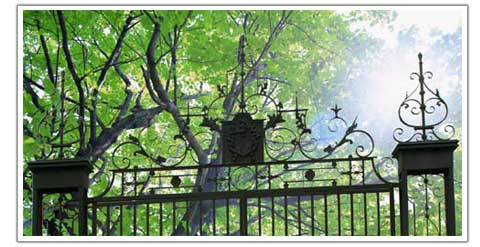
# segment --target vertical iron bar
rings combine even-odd
[[[150,205],[151,204],[147,203],[146,208],[146,235],[149,236],[150,234],[150,218],[149,220],[150,214]]]
[[[340,194],[337,193],[337,213],[338,229],[338,236],[341,236],[341,213]]]
[[[430,218],[426,217],[425,218],[426,231],[426,235],[429,236],[429,224],[428,219]]]
[[[172,231],[175,231],[176,227],[176,203],[174,200],[172,203]]]
[[[325,235],[328,236],[328,216],[327,199],[327,194],[325,194],[324,197],[324,213],[325,211],[324,218],[325,216],[324,223],[325,231]]]
[[[133,183],[134,189],[134,195],[137,196],[137,172],[135,168],[134,170],[134,179],[133,177],[134,181]]]
[[[137,232],[137,209],[136,211],[137,206],[136,202],[133,202],[133,235],[136,236]],[[136,195],[136,192],[135,193]]]
[[[363,199],[364,205],[363,203],[364,209],[364,230],[365,236],[368,236],[368,220],[367,203],[367,196],[365,192],[363,194]]]
[[[425,140],[427,139],[426,130],[425,108],[426,106],[425,107],[424,93],[425,95],[424,86],[423,66],[422,58],[422,54],[420,53],[418,54],[419,62],[419,74],[420,90],[421,102],[420,106],[422,121],[422,140],[426,141]]]
[[[188,201],[189,203],[188,199],[185,203],[186,203],[186,234],[187,236],[190,235],[189,232],[189,225],[190,219],[189,208],[188,203],[189,205]]]
[[[164,203],[160,202],[159,207],[160,214],[159,215],[159,228],[160,236],[163,236],[163,204]]]
[[[111,212],[110,205],[107,205],[106,222],[107,220],[106,227],[106,233],[104,233],[104,235],[109,236],[110,234],[110,228],[111,216]]]
[[[439,202],[438,205],[438,235],[441,236],[441,202]]]
[[[267,177],[268,181],[268,189],[271,189],[271,166],[270,164],[266,165],[268,166],[268,179]]]
[[[310,197],[310,202],[311,210],[310,215],[311,213],[311,231],[312,231],[311,235],[314,236],[315,234],[314,235],[315,227],[314,229],[315,224],[314,209],[314,198],[312,194]]]
[[[218,171],[217,167],[213,168],[215,169],[215,177],[214,181],[215,183],[215,187],[214,191],[218,191]]]
[[[96,203],[93,203],[92,206],[92,236],[97,236],[97,227],[96,223],[97,219],[97,207]]]
[[[288,236],[288,208],[287,201],[287,197],[285,194],[284,199],[284,212],[285,228],[285,236]]]
[[[368,218],[367,207],[367,199],[365,191],[363,194],[363,201],[364,219],[364,233],[366,237],[368,234],[368,226],[367,222]],[[365,185],[365,162],[363,159],[361,164],[362,174],[362,185]]]
[[[275,210],[274,197],[271,197],[271,207],[272,223],[272,236],[275,236]],[[270,169],[270,166],[269,167]]]
[[[229,219],[229,200],[231,199],[226,199],[226,226],[227,236],[230,235],[229,224],[230,220]]]
[[[213,235],[216,236],[216,201],[217,200],[213,199],[212,204],[213,204],[212,211],[213,223],[212,221],[213,225]]]
[[[262,233],[261,227],[262,229],[261,220],[262,216],[261,215],[261,199],[259,196],[258,201],[258,206],[257,204],[258,210],[258,228],[259,230],[258,231],[260,237]]]
[[[425,219],[426,231],[426,235],[429,236],[429,221],[428,223],[429,217],[429,204],[428,199],[429,201],[428,192],[428,180],[427,176],[429,175],[424,175],[424,183],[425,201]]]
[[[353,212],[354,214],[353,207],[353,195],[354,194],[350,193],[350,229],[352,237],[354,234],[354,221]],[[352,186],[352,178],[353,170],[352,161],[350,158],[349,163],[349,186]]]
[[[258,190],[258,166],[256,163],[255,168],[255,189]]]
[[[203,220],[202,203],[204,201],[200,200],[199,203],[199,232],[201,237],[203,234],[203,229],[202,231]]]
[[[124,205],[120,204],[120,210],[119,214],[120,220],[120,236],[123,236],[123,206]]]
[[[390,191],[390,200],[389,204],[390,208],[390,232],[392,236],[394,236],[396,235],[395,228],[395,210],[394,193],[394,188],[392,187]]]
[[[350,193],[350,226],[351,234],[353,237],[354,233],[354,208],[353,195],[354,194]]]
[[[429,224],[428,219],[429,218],[425,217],[426,229],[426,235],[429,236]]]
[[[400,186],[399,185],[400,197],[400,215],[401,235],[404,236],[408,236],[409,234],[409,226],[408,198],[408,175],[406,171],[405,170],[400,172],[399,180]]]
[[[240,198],[239,207],[240,205],[240,235],[243,236],[247,236],[247,199],[243,194]]]
[[[376,192],[376,199],[377,215],[377,235],[380,236],[381,234],[380,216],[380,205],[379,192]]]
[[[301,200],[300,196],[297,196],[297,212],[298,234],[300,236],[302,235],[301,228],[301,204],[300,200]]]
[[[243,34],[240,38],[240,57],[239,59],[241,71],[240,70],[241,84],[241,97],[240,106],[241,112],[245,112],[245,97],[244,86],[245,74],[244,70],[245,60],[245,54],[244,50],[245,46],[245,37]]]
[[[363,159],[361,164],[362,174],[362,185],[365,185],[365,162]]]
[[[230,165],[227,169],[228,177],[228,191],[231,191],[231,170]]]
[[[124,182],[125,178],[124,172],[121,172],[121,196],[124,196],[125,191],[123,190],[125,190],[124,186]]]
[[[416,223],[416,205],[417,204],[413,203],[413,216],[414,214],[413,221],[413,226],[414,236],[417,236]]]

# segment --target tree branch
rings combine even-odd
[[[154,22],[154,30],[150,41],[148,47],[146,57],[147,55],[147,62],[148,74],[152,83],[155,92],[162,103],[166,105],[166,109],[172,116],[178,127],[187,140],[190,146],[193,149],[201,164],[205,164],[208,163],[208,155],[205,153],[200,144],[188,127],[185,121],[181,118],[180,113],[176,105],[171,102],[167,94],[162,85],[155,62],[155,48],[157,43],[160,36],[160,23],[152,18]]]
[[[30,79],[24,75],[23,78],[23,86],[26,92],[31,96],[32,102],[35,106],[37,108],[41,111],[42,111],[43,113],[44,109],[39,102],[39,97],[35,91],[33,89],[31,85],[32,80],[28,80]]]
[[[67,27],[66,29],[65,19],[62,11],[58,9],[57,13],[61,29],[62,37],[62,45],[66,60],[67,60],[67,66],[74,81],[77,88],[78,93],[79,97],[79,121],[78,119],[79,124],[80,146],[77,156],[81,156],[85,154],[85,101],[84,90],[81,84],[81,80],[76,71],[71,54],[69,49],[68,40]]]
[[[111,128],[105,129],[98,137],[95,145],[91,152],[93,162],[96,161],[99,157],[103,155],[106,150],[113,144],[124,130],[150,126],[153,122],[154,117],[163,111],[167,107],[164,105],[156,107],[134,112],[128,116],[121,119],[113,124]]]
[[[91,102],[92,104],[92,110],[90,120],[90,145],[92,148],[95,144],[96,138],[97,119],[96,108],[99,91],[103,84],[105,80],[106,75],[108,71],[117,61],[120,55],[123,42],[128,32],[136,23],[132,24],[136,17],[130,13],[126,20],[121,32],[116,42],[115,46],[103,68],[100,73],[100,75],[97,81],[97,87],[93,91],[93,97]],[[117,65],[116,70],[118,73],[119,68]],[[125,103],[129,103],[128,99]],[[127,77],[122,77],[123,79]],[[129,95],[127,92],[127,97]]]

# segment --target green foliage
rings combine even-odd
[[[247,38],[246,57],[248,65],[256,64],[255,68],[248,68],[251,78],[246,87],[247,95],[257,92],[257,86],[267,80],[274,89],[272,97],[283,102],[285,108],[294,108],[296,94],[301,106],[309,106],[308,122],[342,99],[350,97],[347,86],[356,76],[360,65],[374,56],[380,43],[369,36],[366,31],[352,31],[351,26],[359,22],[367,22],[372,25],[387,24],[395,19],[395,14],[385,11],[356,11],[346,14],[323,10],[293,11],[285,23],[277,27],[279,20],[290,13],[283,11],[221,11],[195,10],[190,15],[188,11],[118,11],[64,11],[70,53],[85,92],[86,106],[86,140],[90,141],[92,133],[90,122],[95,101],[98,123],[95,128],[97,138],[117,127],[120,122],[140,111],[158,107],[148,91],[142,68],[147,68],[145,55],[154,30],[153,19],[160,22],[161,35],[155,51],[159,76],[170,100],[174,99],[174,74],[178,83],[176,107],[184,114],[189,103],[193,112],[208,104],[220,93],[217,87],[225,86],[230,90],[237,82],[233,81],[239,70],[237,52],[240,37],[243,33]],[[33,86],[35,94],[24,91],[23,102],[24,142],[24,171],[26,162],[47,157],[52,144],[59,144],[61,93],[61,72],[65,72],[66,111],[65,115],[64,142],[73,144],[66,156],[78,156],[80,134],[78,130],[79,105],[80,97],[66,59],[58,17],[55,11],[24,11],[23,55],[24,75],[37,84]],[[124,127],[111,143],[106,143],[105,151],[97,157],[93,154],[100,140],[89,144],[91,148],[86,156],[95,162],[95,172],[107,172],[113,168],[112,155],[117,144],[141,136],[144,151],[154,157],[174,157],[178,144],[174,138],[181,131],[171,113],[164,111],[152,117],[148,125]],[[163,234],[173,232],[173,216],[178,224],[186,211],[186,205],[180,205],[176,215],[164,213],[172,211],[173,205],[167,202],[161,212],[158,204],[147,207],[154,220],[151,234],[159,234],[158,221],[161,217],[165,223]],[[101,71],[115,47],[128,16],[136,16],[135,24],[125,35],[116,68],[111,67],[107,70],[104,84],[99,83]],[[142,155],[133,155],[139,148],[134,145],[125,145],[118,153],[131,159],[132,164],[141,167],[155,166]],[[89,190],[89,196],[100,195],[107,186],[107,178],[98,173]],[[132,231],[133,205],[125,205],[122,210],[124,220],[121,224],[125,235]],[[225,207],[218,207],[217,232],[226,232]],[[24,189],[24,221],[30,221],[30,190]],[[368,205],[369,232],[375,232],[376,205]],[[171,46],[177,29],[181,27],[176,54],[176,64],[172,67],[173,55]],[[223,101],[218,101],[212,111],[213,116],[225,120]],[[192,119],[188,128],[194,133],[202,129],[200,119]],[[49,76],[45,53],[49,53],[54,75],[53,82]],[[341,212],[329,212],[330,221],[335,222],[336,215],[349,212],[349,207],[342,207]],[[261,231],[271,231],[271,219],[265,218]],[[207,148],[210,140],[203,136],[197,136],[203,149]],[[145,234],[145,217],[139,217],[139,232]],[[105,221],[107,210],[99,207],[99,221]],[[120,208],[112,208],[112,222],[119,218]],[[320,226],[323,219],[320,203],[316,208]],[[147,212],[146,205],[141,205],[136,213],[144,216]],[[239,213],[231,211],[230,222],[238,221]],[[188,156],[184,163],[191,165],[197,156]],[[273,110],[263,108],[259,117],[264,117]],[[32,101],[36,97],[45,110],[39,109]],[[128,78],[131,84],[127,86],[118,69]],[[263,99],[253,99],[252,105],[261,105]],[[24,234],[31,234],[29,225],[24,224]],[[361,232],[364,226],[359,220],[355,227]],[[363,205],[362,198],[355,198],[355,205]],[[258,226],[252,223],[250,231],[258,231]],[[248,16],[247,27],[243,28],[244,16]],[[32,184],[26,171],[25,184]],[[208,225],[204,225],[204,232],[212,233]],[[46,50],[42,48],[41,36],[45,40]],[[185,184],[192,185],[197,181],[185,180]],[[110,192],[117,193],[119,189],[114,186]],[[329,226],[335,233],[335,224]],[[52,108],[57,110],[56,120]],[[123,106],[126,111],[120,116]],[[336,203],[336,197],[329,202]],[[145,178],[149,174],[139,174]],[[281,227],[275,231],[283,232]],[[287,124],[294,125],[294,120]]]

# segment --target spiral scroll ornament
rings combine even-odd
[[[398,142],[432,141],[437,140],[449,140],[455,135],[455,129],[453,125],[448,123],[444,123],[448,115],[448,106],[444,99],[442,98],[438,89],[433,90],[425,83],[425,79],[433,79],[433,73],[429,71],[424,72],[423,67],[422,54],[418,53],[419,65],[419,72],[412,72],[409,79],[413,80],[418,79],[419,84],[411,93],[407,93],[404,100],[400,105],[398,111],[399,119],[401,123],[409,128],[413,128],[413,133],[408,137],[404,128],[400,127],[395,129],[393,133],[393,138]]]

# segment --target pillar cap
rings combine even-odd
[[[93,167],[89,160],[85,159],[56,159],[54,160],[40,160],[29,162],[28,163],[28,169],[34,173],[38,171],[48,169],[71,168],[83,168],[87,169],[87,172],[90,173],[93,171]]]
[[[440,148],[450,148],[453,150],[457,148],[458,146],[458,140],[432,140],[434,141],[430,141],[408,142],[402,142],[398,143],[392,153],[392,156],[396,157],[398,153],[402,151],[415,150],[427,149]]]

